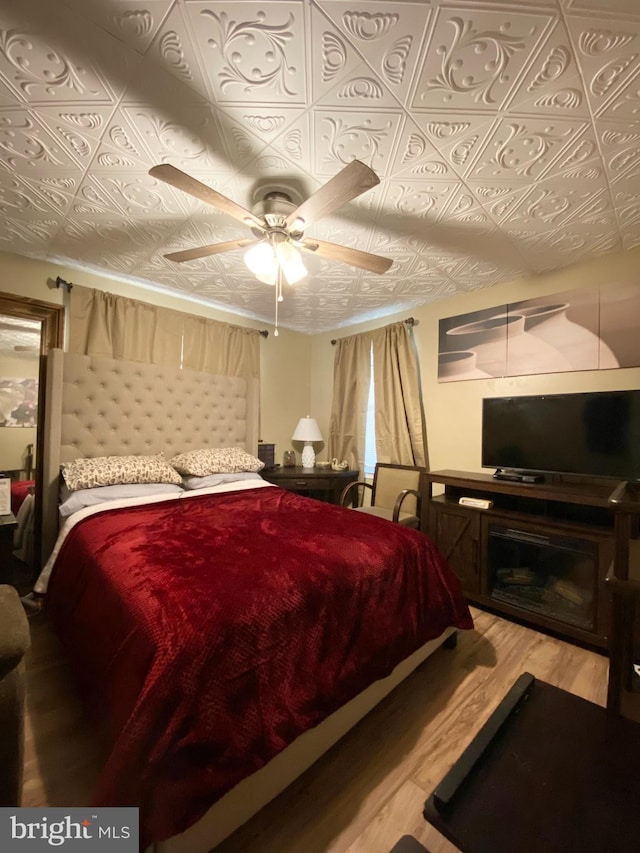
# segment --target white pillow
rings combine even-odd
[[[59,512],[62,517],[66,517],[86,507],[97,505],[101,503],[125,498],[142,497],[164,494],[178,494],[184,491],[181,486],[164,483],[150,483],[148,484],[126,484],[112,485],[72,491],[63,486],[61,490],[62,502],[59,507]]]
[[[181,478],[167,462],[163,452],[152,455],[107,456],[88,458],[80,458],[63,465],[63,477],[68,488],[72,490],[84,489],[111,485],[132,484],[167,483],[181,485]]]
[[[259,472],[264,466],[264,462],[241,448],[235,447],[233,448],[208,448],[185,452],[174,457],[171,461],[171,465],[183,475],[202,477],[220,473]]]
[[[263,478],[257,473],[249,472],[240,472],[238,473],[216,474],[208,475],[204,477],[184,477],[183,482],[184,488],[188,490],[195,490],[243,480],[257,480],[262,481]]]

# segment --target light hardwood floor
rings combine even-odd
[[[608,658],[563,642],[473,608],[475,630],[460,633],[456,650],[439,649],[324,757],[258,815],[217,848],[217,853],[387,853],[402,834],[412,834],[434,853],[454,853],[455,849],[422,819],[423,802],[516,679],[523,671],[599,704],[605,705]],[[27,662],[27,707],[24,806],[86,805],[101,762],[101,749],[95,729],[84,712],[55,637],[42,614],[32,618],[32,643]]]

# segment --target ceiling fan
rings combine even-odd
[[[149,170],[150,175],[211,205],[249,226],[256,239],[241,239],[207,245],[164,255],[167,259],[180,263],[242,248],[246,249],[245,263],[260,281],[277,286],[281,291],[281,276],[290,284],[294,284],[307,274],[299,250],[379,274],[387,271],[392,264],[392,260],[356,249],[304,236],[305,229],[321,218],[330,214],[348,202],[379,183],[379,179],[373,170],[358,160],[353,160],[300,205],[296,206],[285,192],[270,192],[250,211],[213,189],[169,164],[156,165]]]

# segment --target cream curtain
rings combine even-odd
[[[378,461],[399,464],[426,466],[424,431],[419,372],[410,329],[402,321],[374,331],[371,335],[374,371],[376,451]]]
[[[183,367],[210,373],[259,379],[260,371],[260,334],[258,330],[231,325],[200,317],[184,315],[184,336]]]
[[[69,350],[75,352],[162,365],[181,366],[198,371],[254,379],[260,379],[260,334],[258,330],[236,326],[183,313],[94,289],[74,285],[71,289],[69,315]]]
[[[371,347],[371,337],[367,334],[361,334],[337,340],[334,367],[333,398],[329,429],[328,452],[329,458],[337,457],[340,461],[347,460],[350,469],[362,471],[364,462],[366,415],[370,379]]]
[[[74,285],[71,290],[69,305],[69,351],[74,352],[151,363],[176,366],[180,366],[182,329],[180,322],[176,323],[177,312],[157,306],[93,289]]]

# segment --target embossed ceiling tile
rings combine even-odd
[[[40,105],[34,110],[44,124],[54,132],[75,133],[81,134],[82,138],[90,138],[96,140],[101,140],[113,112],[113,106],[109,105],[85,103],[84,104],[60,102],[54,106]]]
[[[179,80],[190,90],[209,100],[210,94],[206,77],[201,66],[198,52],[194,46],[185,13],[183,4],[176,3],[172,7],[169,14],[163,22],[148,52],[143,69],[150,70],[148,62],[150,60],[166,69],[172,76]]]
[[[314,98],[315,107],[341,107],[348,106],[362,109],[373,108],[377,110],[384,109],[398,109],[398,100],[383,82],[375,76],[368,65],[362,62],[339,80],[333,85]]]
[[[76,8],[77,13],[87,17],[100,27],[141,54],[145,53],[167,11],[173,0],[146,0],[142,3],[131,0],[118,0],[108,5],[87,3],[86,0],[66,0],[68,5]]]
[[[128,124],[125,128],[133,145],[136,146],[130,131],[134,127],[144,148],[144,157],[154,164],[168,162],[177,167],[186,170],[206,170],[228,172],[227,157],[222,145],[220,129],[214,115],[207,106],[190,105],[184,116],[185,122],[179,121],[180,114],[167,118],[146,106],[125,106],[122,110],[122,115]]]
[[[640,24],[640,10],[636,0],[608,0],[607,7],[607,14],[612,15],[613,19],[620,17],[637,20]],[[564,0],[569,11],[578,13],[591,12],[602,13],[602,0]]]
[[[171,215],[176,216],[184,215],[185,211],[183,200],[177,198],[178,194],[169,187],[148,177],[147,173],[133,173],[123,174],[116,171],[113,176],[96,174],[89,176],[83,184],[80,194],[89,199],[95,197],[99,204],[104,205],[108,210],[117,211],[126,217],[149,218],[161,219]]]
[[[365,224],[355,221],[349,224],[348,229],[345,229],[344,224],[336,217],[327,217],[316,222],[315,221],[305,234],[305,236],[311,239],[314,237],[330,242],[340,243],[344,245],[351,246],[356,248],[365,246],[368,241],[369,234],[369,230]]]
[[[21,219],[39,219],[50,216],[63,215],[70,202],[70,197],[58,192],[42,193],[38,191],[38,186],[31,183],[25,178],[0,171],[0,215]]]
[[[0,107],[4,107],[8,106],[13,107],[20,107],[23,103],[23,99],[19,97],[17,92],[5,82],[1,73],[0,74]]]
[[[55,136],[46,128],[32,111],[24,108],[17,109],[5,108],[0,109],[0,157],[4,162],[5,167],[19,174],[38,174],[42,170],[79,168],[79,159],[71,155],[61,138]]]
[[[247,162],[244,166],[239,180],[251,178],[255,181],[264,181],[266,176],[268,180],[276,182],[280,177],[294,181],[300,176],[300,168],[288,157],[283,154],[279,149],[272,146],[264,146],[253,159]]]
[[[621,230],[621,243],[623,249],[628,250],[640,245],[640,235],[636,224],[636,227]]]
[[[637,21],[627,21],[620,19],[611,19],[600,11],[600,16],[587,17],[567,15],[567,25],[572,38],[585,83],[585,91],[592,111],[597,114],[601,112],[605,105],[616,92],[640,67],[640,34]]]
[[[476,180],[467,180],[465,184],[467,188],[474,196],[475,204],[484,208],[495,221],[499,223],[505,221],[510,214],[517,206],[523,197],[531,191],[532,183],[526,182],[494,179],[490,181]]]
[[[551,26],[554,16],[544,12],[516,11],[511,7],[500,11],[479,8],[470,4],[457,3],[449,7],[439,7],[427,54],[410,103],[415,110],[434,109],[470,110],[475,109],[498,109],[508,98],[515,82]]]
[[[640,127],[634,126],[627,127],[602,123],[599,129],[600,141],[603,160],[608,177],[614,184],[619,181],[624,181],[635,176],[640,160]]]
[[[100,44],[102,33],[88,33],[80,29],[82,21],[74,19],[64,7],[42,4],[38,11],[39,21],[29,21],[29,10],[16,8],[16,15],[24,10],[24,18],[18,21],[12,19],[10,11],[4,10],[0,25],[0,73],[9,86],[17,93],[23,102],[45,104],[50,104],[61,98],[70,103],[84,101],[112,103],[124,84],[120,81],[107,82],[104,71],[99,67],[104,54]],[[111,47],[111,54],[123,70],[127,64],[121,57],[122,47],[117,43]]]
[[[518,228],[523,230],[546,231],[553,226],[557,227],[571,221],[586,204],[592,205],[595,199],[606,191],[601,187],[592,187],[585,183],[563,183],[557,180],[536,183],[502,221],[509,229]]]
[[[415,113],[412,117],[414,122],[407,122],[402,141],[398,147],[398,152],[413,174],[428,173],[436,174],[429,162],[442,163],[457,176],[464,176],[477,151],[482,147],[485,139],[497,122],[495,115],[459,113],[454,117],[446,113],[429,111],[429,113]],[[435,159],[428,153],[432,150],[438,153]],[[425,166],[423,154],[428,158]]]
[[[529,261],[535,270],[541,271],[562,267],[581,260],[587,251],[591,257],[621,248],[619,238],[614,230],[592,227],[582,227],[575,225],[570,228],[555,229],[535,237],[523,240],[519,248]]]
[[[40,217],[36,219],[24,221],[7,216],[0,218],[0,249],[10,252],[21,250],[28,256],[41,257],[43,253],[61,226],[63,221],[61,216]]]
[[[331,177],[352,159],[356,158],[367,164],[381,177],[385,175],[390,162],[395,138],[402,120],[401,112],[381,112],[339,109],[328,111],[317,109],[313,116],[313,131],[316,142],[314,169],[317,174]]]
[[[389,176],[412,178],[433,178],[453,180],[458,179],[458,173],[453,170],[450,163],[430,142],[424,133],[411,121],[406,121],[403,127],[395,148],[394,156],[388,171]]]
[[[24,183],[36,192],[43,199],[50,205],[53,212],[58,215],[66,215],[72,208],[74,201],[73,195],[60,188],[54,184],[50,184],[45,180],[41,181],[28,178],[24,178]]]
[[[264,103],[303,104],[307,102],[308,85],[305,62],[305,4],[298,2],[259,3],[253,2],[220,3],[215,0],[195,1],[184,5],[190,21],[194,43],[199,51],[201,66],[207,74],[210,90],[217,103]]]
[[[588,117],[589,113],[587,100],[583,89],[583,85],[573,52],[573,48],[563,21],[557,21],[547,39],[539,48],[526,74],[513,94],[508,107],[512,112],[533,115],[547,114],[552,115],[565,115]]]
[[[244,127],[243,135],[250,131],[261,146],[269,144],[274,151],[278,151],[299,169],[310,170],[312,161],[312,149],[315,142],[310,135],[310,117],[308,111],[302,108],[250,106],[252,107],[235,107],[230,105],[225,107],[225,113],[233,118],[238,128]]]
[[[636,174],[626,180],[612,186],[613,201],[615,213],[623,232],[628,233],[628,230],[631,225],[640,225],[640,175]]]
[[[544,173],[544,178],[546,179],[556,176],[563,181],[573,180],[578,181],[600,181],[605,175],[596,136],[590,123],[584,125],[583,129],[574,137],[569,145]]]
[[[530,181],[543,175],[568,148],[584,129],[584,123],[579,121],[514,117],[502,119],[499,124],[493,131],[468,172],[468,177],[478,179],[520,179]]]
[[[612,119],[619,125],[626,121],[630,124],[637,124],[640,114],[640,73],[633,78],[629,80],[618,89],[612,98],[602,110],[599,115],[599,119]]]
[[[181,245],[176,244],[175,248],[187,249],[191,247],[229,241],[236,239],[251,239],[253,235],[242,224],[223,216],[219,218],[207,218],[197,215],[179,226],[174,235],[176,239],[181,241]],[[242,257],[241,250],[237,250],[218,256],[218,260],[228,257],[236,261]]]
[[[432,14],[430,3],[413,3],[397,2],[388,5],[386,9],[372,7],[370,3],[326,2],[320,1],[319,6],[326,15],[330,17],[346,42],[350,43],[375,73],[378,80],[386,85],[397,100],[404,104],[419,58],[422,41]],[[322,69],[328,68],[325,60]],[[373,75],[363,75],[364,79]]]
[[[35,117],[43,127],[47,128],[52,137],[58,141],[80,165],[80,169],[84,170],[88,168],[100,143],[99,137],[95,134],[89,134],[82,128],[51,114],[51,108],[42,108],[36,107],[31,110],[31,115]],[[62,112],[60,109],[52,112]]]
[[[389,188],[385,198],[385,211],[422,218],[436,219],[448,206],[452,198],[456,196],[460,187],[459,182],[433,181],[414,180],[396,180]]]

